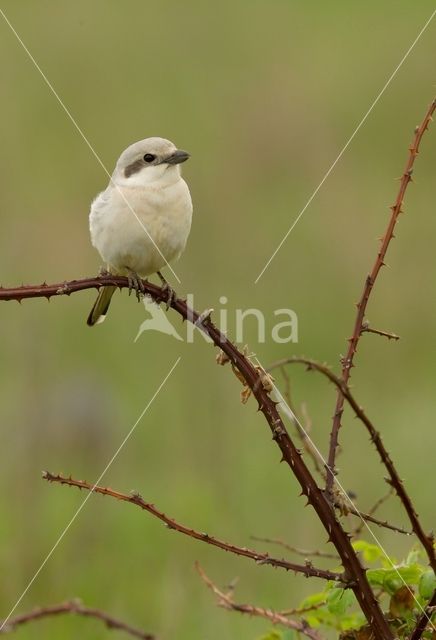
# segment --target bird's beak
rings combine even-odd
[[[181,150],[177,150],[165,158],[162,162],[165,163],[172,165],[179,164],[185,162],[190,156],[190,155],[187,151]]]

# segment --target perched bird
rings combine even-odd
[[[132,144],[119,157],[108,187],[96,197],[92,204],[89,218],[91,240],[106,264],[109,273],[128,276],[130,284],[140,291],[141,285],[140,279],[155,273],[167,284],[160,272],[162,267],[179,258],[185,248],[191,225],[192,213],[192,203],[188,186],[181,176],[180,165],[189,158],[189,153],[178,149],[171,141],[157,137],[151,137]],[[116,288],[112,285],[101,288],[87,320],[89,326],[103,322],[107,313],[111,298]]]

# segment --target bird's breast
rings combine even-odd
[[[192,214],[192,204],[189,190],[185,182],[181,179],[174,184],[158,189],[152,185],[132,188],[111,186],[96,198],[91,208],[90,219],[91,240],[105,261],[119,272],[131,269],[143,276],[150,275],[163,267],[166,263],[178,258],[183,251],[190,231]]]

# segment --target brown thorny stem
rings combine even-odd
[[[352,337],[349,340],[349,345],[346,355],[342,360],[342,368],[341,377],[344,383],[348,384],[351,374],[351,370],[354,365],[354,357],[356,353],[360,337],[364,330],[365,314],[371,292],[384,262],[389,245],[394,235],[394,230],[398,219],[401,212],[405,193],[409,184],[412,180],[412,176],[415,159],[419,152],[419,148],[422,138],[430,123],[436,107],[436,98],[429,107],[420,125],[416,128],[412,145],[409,149],[409,157],[400,181],[400,186],[395,203],[391,208],[392,212],[386,231],[381,240],[381,246],[371,272],[366,279],[361,297],[357,305],[357,310]],[[341,420],[344,409],[344,395],[340,388],[338,391],[330,439],[327,468],[326,490],[331,498],[334,479],[336,474],[335,463],[338,441],[338,436],[341,425]]]
[[[315,577],[338,582],[345,586],[343,582],[344,578],[342,574],[315,567],[309,561],[304,565],[293,563],[283,559],[274,558],[265,553],[261,553],[245,547],[241,547],[219,539],[207,533],[195,530],[171,518],[161,511],[153,504],[146,502],[140,494],[133,492],[129,495],[108,487],[98,486],[85,481],[63,476],[62,474],[54,474],[46,471],[42,473],[44,479],[50,482],[71,486],[91,492],[111,497],[137,506],[159,519],[169,528],[194,539],[216,547],[233,554],[251,559],[260,565],[267,565],[303,574],[307,577]]]
[[[274,625],[278,624],[294,630],[300,634],[308,637],[312,640],[323,640],[323,637],[314,629],[304,622],[298,622],[291,620],[281,612],[275,611],[261,607],[259,607],[249,604],[241,604],[233,602],[232,594],[232,590],[226,593],[219,589],[205,573],[197,561],[195,567],[201,578],[206,585],[214,594],[217,598],[219,606],[254,617],[259,617],[267,619]]]
[[[347,384],[337,376],[325,365],[311,359],[300,357],[289,357],[276,362],[266,370],[271,370],[276,367],[294,363],[306,365],[309,370],[315,370],[323,374],[338,388],[357,416],[366,427],[370,435],[370,439],[376,448],[381,460],[389,474],[389,483],[398,495],[409,518],[413,531],[425,549],[430,565],[436,574],[436,552],[434,544],[434,533],[426,534],[423,529],[417,513],[391,458],[384,445],[380,435],[352,394]],[[432,615],[432,607],[436,607],[436,589],[432,597],[426,606],[418,621],[416,626],[410,637],[410,640],[419,640],[428,625]]]
[[[394,636],[367,579],[366,574],[352,546],[349,535],[343,529],[323,491],[318,485],[291,438],[277,409],[277,404],[263,387],[261,375],[252,363],[214,324],[209,317],[201,318],[200,314],[188,307],[185,300],[171,297],[167,291],[147,281],[143,281],[144,292],[157,302],[169,302],[170,306],[185,320],[189,320],[210,337],[214,344],[224,352],[243,378],[258,402],[258,408],[263,414],[271,430],[273,438],[282,453],[282,459],[290,468],[301,488],[301,492],[316,512],[328,535],[328,540],[335,546],[345,571],[344,579],[353,590],[368,623],[372,625],[375,640],[392,640]],[[67,295],[82,290],[111,285],[126,288],[130,285],[126,277],[101,276],[95,278],[91,278],[49,285],[29,286],[14,288],[0,288],[0,300],[19,300],[41,297],[50,298],[54,296]]]
[[[6,626],[2,630],[0,634],[7,633],[13,631],[19,626],[39,620],[44,618],[58,616],[64,614],[73,614],[96,619],[105,624],[108,629],[114,629],[123,631],[133,637],[145,640],[156,640],[155,636],[149,633],[142,631],[131,626],[98,609],[85,606],[79,601],[73,600],[63,603],[44,607],[40,607],[29,612],[9,619]]]
[[[391,640],[394,636],[372,591],[363,568],[352,546],[349,535],[345,532],[331,507],[330,497],[319,487],[287,431],[276,405],[264,387],[259,372],[249,359],[214,325],[209,317],[201,318],[197,312],[189,308],[184,300],[169,296],[168,292],[144,280],[144,291],[157,302],[167,301],[183,318],[195,324],[225,353],[253,393],[273,435],[273,439],[281,451],[282,459],[290,468],[300,485],[302,494],[306,496],[308,502],[314,509],[328,534],[328,539],[336,548],[345,570],[345,578],[351,582],[351,586],[376,639]],[[358,308],[354,329],[346,357],[343,361],[342,379],[346,386],[349,379],[354,357],[362,330],[368,299],[384,260],[401,208],[405,192],[410,181],[414,162],[424,133],[436,108],[436,99],[429,107],[421,125],[417,127],[406,168],[403,174],[397,199],[392,208],[392,215],[382,241],[382,245],[371,273],[367,278]],[[68,295],[77,291],[109,285],[114,285],[123,288],[128,287],[127,278],[103,276],[51,285],[29,286],[8,289],[0,288],[0,300],[22,300],[26,298],[44,297],[49,298],[58,295]],[[339,389],[330,442],[327,475],[327,489],[332,490],[335,472],[335,458],[341,419],[345,400],[343,389]],[[419,632],[412,639],[417,640],[420,636]]]
[[[331,381],[341,392],[357,416],[368,430],[371,441],[374,445],[389,475],[388,483],[392,486],[401,501],[410,521],[413,531],[425,549],[431,567],[436,572],[436,551],[434,547],[434,535],[425,533],[419,520],[418,515],[414,509],[412,501],[408,494],[392,460],[386,449],[379,433],[362,408],[355,399],[346,383],[325,365],[311,359],[297,356],[280,360],[267,368],[270,372],[273,368],[289,364],[303,364],[310,370],[315,370],[321,373]]]

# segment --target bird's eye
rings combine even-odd
[[[153,162],[156,158],[156,156],[152,154],[148,153],[143,156],[143,160],[147,163],[149,163]]]

